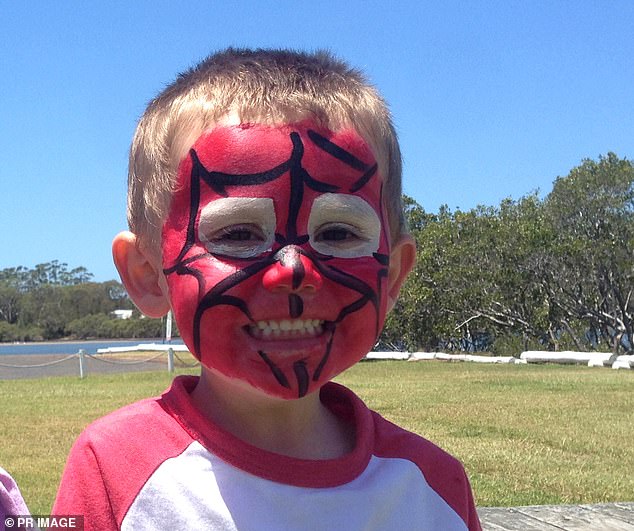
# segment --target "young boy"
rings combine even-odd
[[[202,364],[201,377],[177,377],[162,397],[145,400],[115,412],[92,424],[80,437],[70,454],[54,508],[55,513],[84,514],[87,529],[256,529],[277,530],[318,529],[479,530],[470,487],[461,464],[429,442],[399,428],[369,410],[351,391],[328,381],[361,359],[372,347],[415,259],[415,247],[404,227],[400,202],[401,158],[387,106],[361,74],[325,53],[231,49],[211,56],[179,78],[152,101],[140,121],[131,147],[128,206],[130,231],[118,234],[113,243],[114,260],[129,294],[143,313],[158,318],[172,308],[184,341]]]

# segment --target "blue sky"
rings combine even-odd
[[[112,237],[125,227],[125,198],[128,146],[137,120],[149,100],[178,74],[211,52],[228,46],[326,48],[364,70],[391,104],[405,159],[405,191],[433,213],[441,204],[468,209],[480,204],[497,205],[504,197],[518,198],[537,189],[545,195],[558,175],[565,175],[583,160],[613,151],[622,157],[634,158],[634,3],[628,0],[564,1],[393,1],[362,0],[307,2],[288,1],[198,1],[18,2],[0,0],[0,64],[3,80],[0,86],[0,221],[0,268],[59,260],[72,267],[86,266],[99,282],[118,277],[109,256]]]

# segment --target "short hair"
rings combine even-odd
[[[384,200],[394,241],[405,229],[401,199],[401,182],[402,164],[399,144],[387,104],[362,73],[325,51],[311,53],[288,50],[246,49],[228,49],[211,55],[181,75],[150,102],[137,127],[130,150],[128,181],[128,224],[141,243],[160,246],[160,230],[168,212],[171,196],[174,190],[178,165],[198,136],[228,115],[236,115],[241,122],[273,124],[296,122],[309,118],[333,131],[348,126],[354,128],[368,143],[376,157],[379,170],[385,179]]]

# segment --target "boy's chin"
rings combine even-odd
[[[313,381],[307,373],[301,372],[298,375],[290,371],[280,372],[275,376],[267,366],[266,370],[255,373],[243,374],[225,374],[225,377],[241,387],[246,388],[253,393],[260,395],[265,395],[269,398],[284,400],[294,400],[302,398],[319,390],[328,380],[323,380]]]
[[[288,401],[298,400],[307,396],[309,396],[320,389],[325,382],[312,382],[305,391],[301,391],[303,393],[300,397],[300,392],[298,388],[286,388],[279,386],[270,386],[266,384],[262,386],[249,382],[249,385],[257,392],[262,393],[273,399]]]
[[[222,379],[236,390],[241,390],[248,394],[254,394],[273,399],[286,400],[297,400],[319,391],[323,385],[355,363],[350,363],[345,366],[333,371],[334,367],[330,366],[330,371],[324,370],[318,378],[314,377],[315,367],[310,367],[301,360],[292,365],[272,368],[265,363],[247,372],[233,369],[226,370],[203,363],[203,370],[208,370],[216,374],[220,373]]]

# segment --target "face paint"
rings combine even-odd
[[[280,398],[303,397],[361,359],[372,348],[384,321],[386,309],[385,284],[389,253],[389,231],[382,208],[382,182],[371,149],[353,129],[334,132],[304,122],[281,126],[247,125],[218,127],[200,137],[179,166],[177,186],[163,230],[163,260],[173,309],[183,340],[205,366]]]

